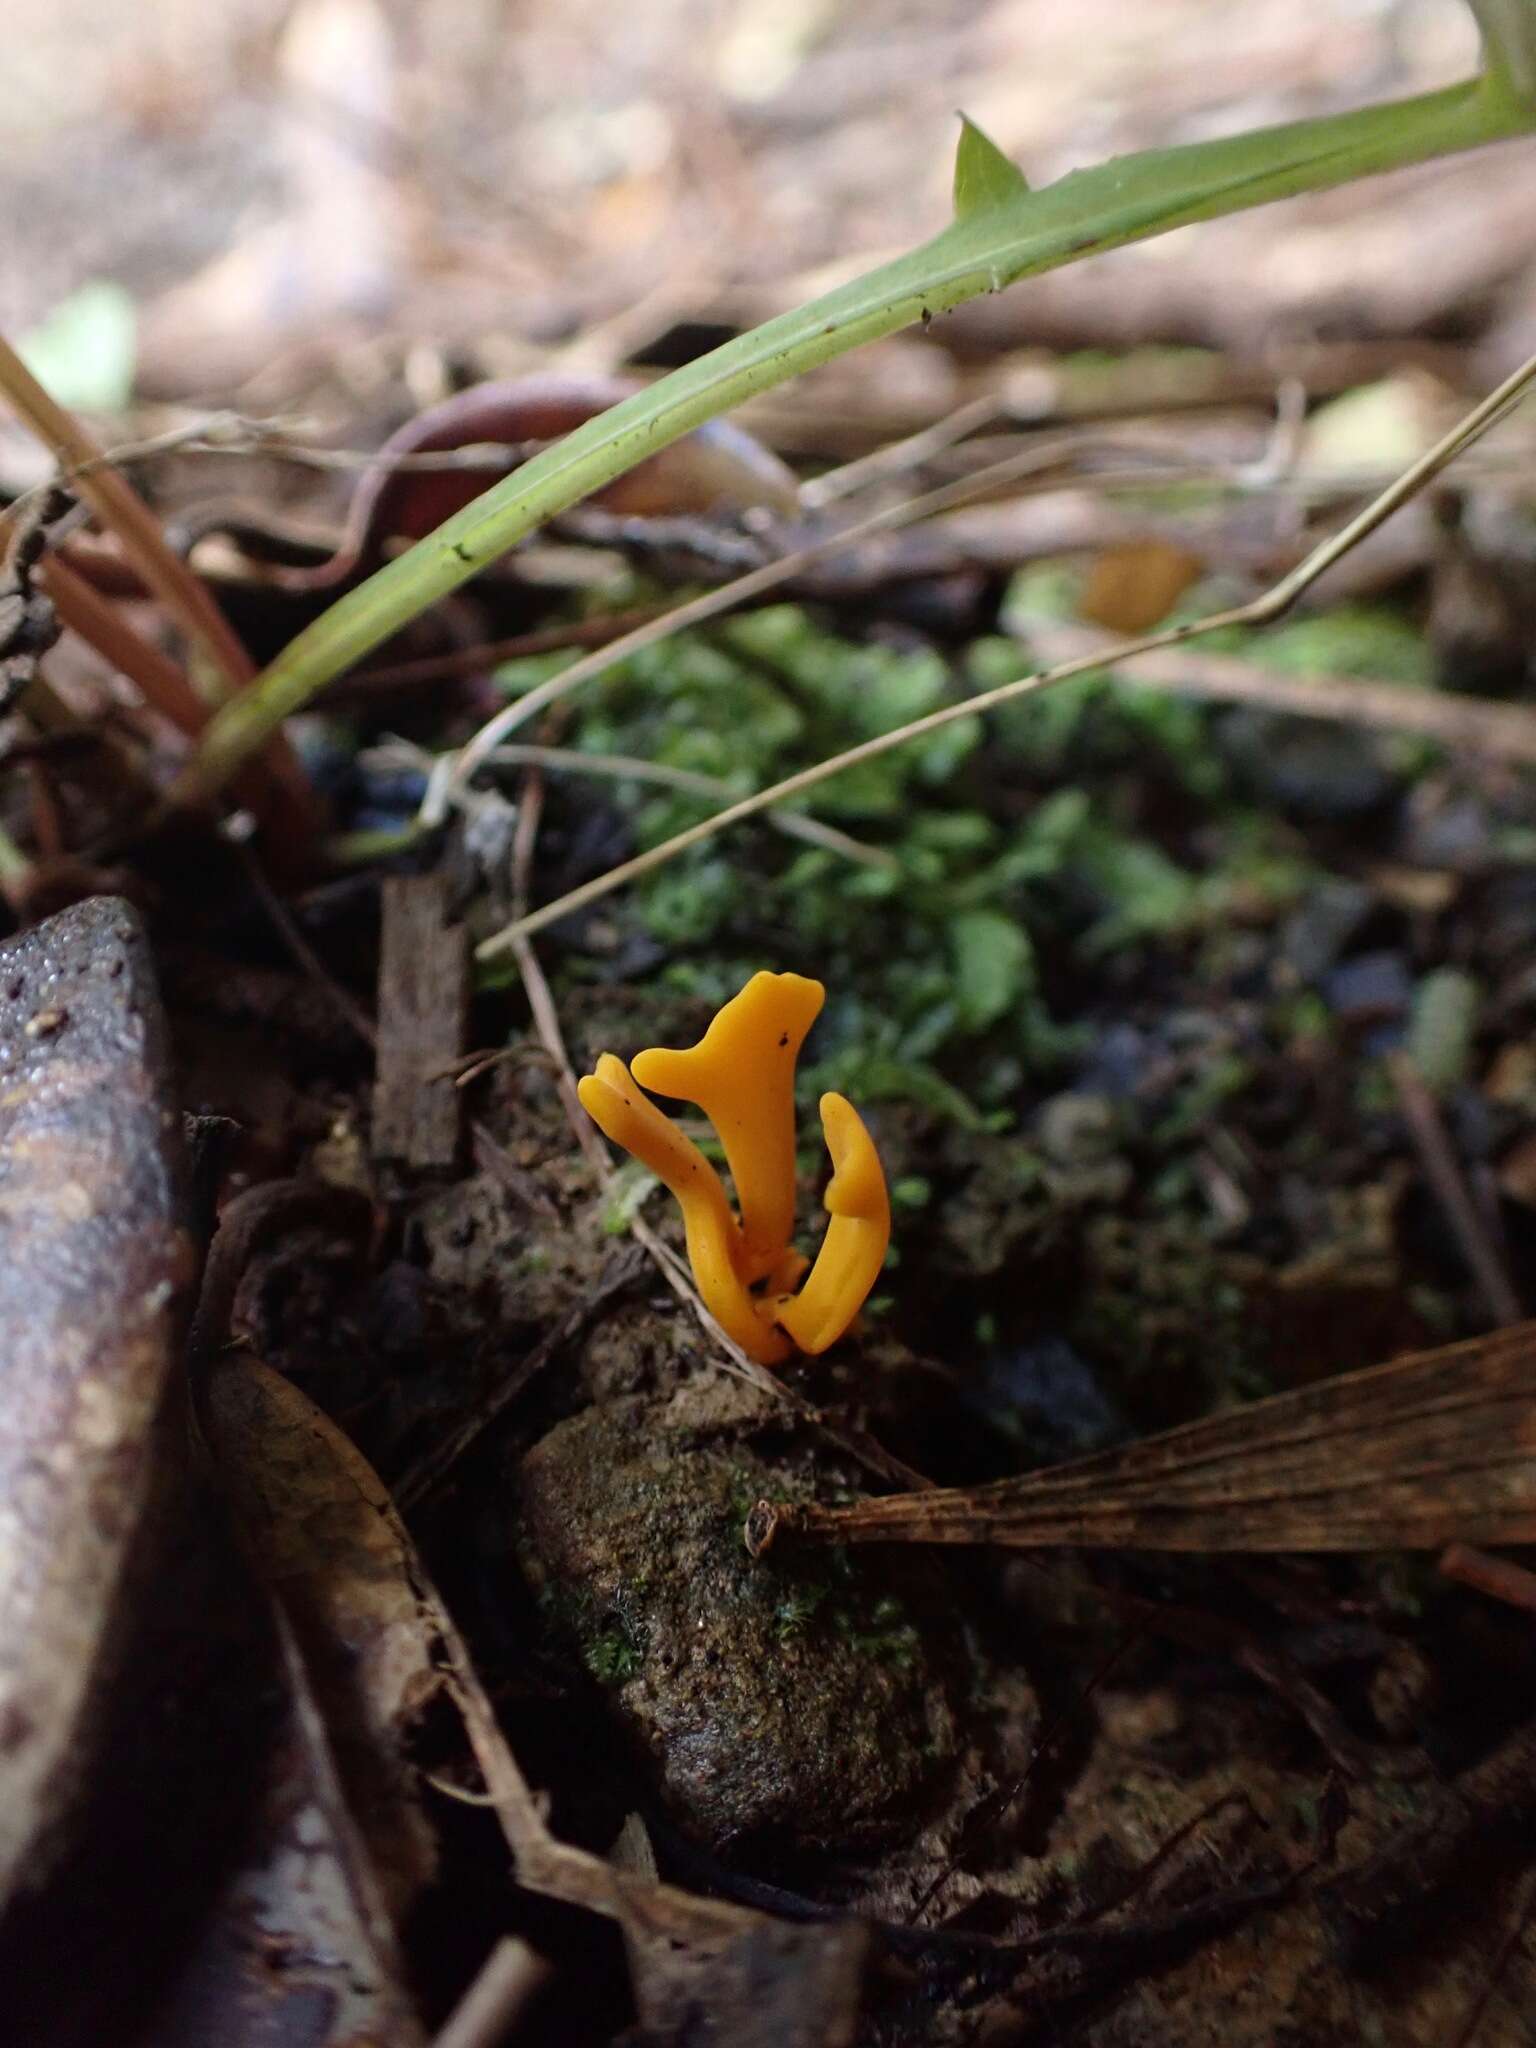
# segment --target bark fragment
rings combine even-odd
[[[447,922],[446,879],[441,875],[389,879],[383,886],[384,923],[379,981],[378,1077],[375,1093],[373,1151],[416,1168],[450,1167],[459,1147],[460,1095],[448,1070],[462,1051],[469,992],[467,940],[463,928]]]
[[[170,1095],[161,1010],[142,929],[128,904],[107,897],[79,904],[0,947],[0,1443],[0,1903],[43,1871],[42,1846],[58,1833],[89,1748],[89,1732],[120,1655],[136,1568],[143,1564],[162,1487],[173,1464],[166,1414],[179,1295],[190,1274],[190,1250],[180,1223],[180,1122]]]

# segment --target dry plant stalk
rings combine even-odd
[[[188,737],[195,737],[207,723],[212,711],[187,678],[183,668],[129,624],[122,607],[104,597],[60,556],[45,558],[40,578],[60,621],[136,685],[145,701]]]
[[[1528,705],[1496,703],[1478,697],[1417,691],[1396,683],[1354,676],[1279,674],[1237,657],[1183,650],[1144,654],[1121,668],[1114,638],[1072,623],[1030,623],[1027,638],[1031,652],[1054,663],[1099,654],[1118,680],[1208,702],[1258,705],[1266,709],[1414,735],[1484,755],[1488,759],[1536,767],[1536,713]]]
[[[226,690],[239,690],[252,679],[255,666],[204,586],[168,546],[158,519],[123,476],[102,461],[102,452],[69,411],[57,404],[6,343],[0,339],[0,390],[23,422],[52,450],[62,468],[78,479],[79,491],[106,529],[116,533],[127,556],[151,592],[216,669]]]
[[[839,1507],[763,1501],[754,1507],[745,1526],[747,1548],[759,1556],[781,1535],[833,1543],[904,1542],[1200,1552],[1344,1551],[1536,1542],[1536,1320],[1268,1399],[1052,1470],[966,1489],[934,1489]]]
[[[169,546],[156,514],[108,461],[76,418],[52,397],[0,337],[0,396],[54,455],[104,530],[114,534],[143,584],[217,675],[222,695],[238,692],[252,680],[255,665],[206,587]],[[202,732],[213,712],[178,666],[145,640],[56,555],[49,558],[43,581],[66,623],[139,685],[147,700],[191,738]],[[312,844],[320,822],[318,801],[285,735],[271,737],[237,790],[268,834],[291,850]]]

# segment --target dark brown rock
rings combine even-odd
[[[718,1841],[758,1833],[824,1845],[849,1845],[913,1829],[958,1752],[956,1717],[938,1660],[953,1662],[952,1626],[942,1614],[914,1612],[911,1574],[899,1595],[888,1588],[879,1568],[833,1554],[785,1567],[752,1564],[741,1542],[743,1514],[772,1474],[760,1460],[740,1446],[708,1444],[663,1426],[658,1403],[620,1399],[561,1423],[526,1456],[520,1486],[527,1566],[551,1611],[612,1700],[665,1796],[684,1824]]]

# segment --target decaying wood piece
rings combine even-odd
[[[180,1291],[190,1275],[190,1249],[179,1225],[180,1121],[170,1097],[161,1011],[143,933],[130,905],[108,897],[79,904],[0,947],[0,1623],[0,1901],[41,1878],[90,1748],[89,1738],[125,1640],[133,1586],[153,1538],[164,1480],[176,1461],[167,1411]]]
[[[449,1070],[462,1051],[469,992],[467,939],[463,928],[447,921],[447,878],[440,872],[429,876],[389,878],[383,885],[383,925],[379,982],[378,1063],[374,1103],[373,1149],[376,1156],[423,1168],[451,1166],[458,1150],[461,1100]]]
[[[749,1516],[744,1537],[755,1556],[783,1533],[825,1542],[908,1542],[986,1544],[1023,1548],[1068,1546],[1176,1551],[1336,1551],[1536,1542],[1536,1321],[1430,1351],[1270,1399],[1046,1472],[968,1489],[935,1489],[842,1507],[760,1502]]]

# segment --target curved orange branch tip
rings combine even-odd
[[[831,1219],[810,1275],[794,1293],[808,1262],[789,1244],[795,1216],[794,1076],[799,1051],[825,999],[822,983],[797,975],[760,972],[720,1010],[697,1045],[684,1050],[649,1049],[635,1056],[632,1073],[616,1055],[604,1054],[578,1088],[581,1102],[607,1137],[641,1161],[667,1186],[682,1208],[689,1260],[704,1303],[731,1338],[760,1363],[779,1364],[795,1349],[820,1354],[846,1333],[882,1268],[890,1237],[890,1206],[874,1141],[851,1104],[837,1093],[820,1098],[823,1131],[834,1169],[825,1202]],[[740,1207],[734,1214],[719,1175],[693,1142],[642,1093],[642,1086],[702,1108],[721,1139]]]

